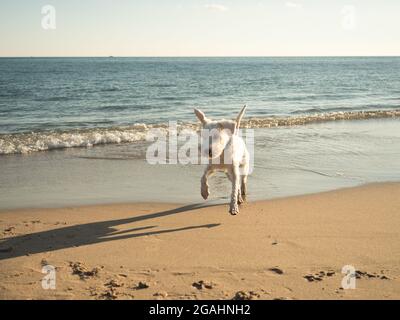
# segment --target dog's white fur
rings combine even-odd
[[[198,109],[194,109],[196,116],[200,120],[205,131],[209,130],[211,138],[211,144],[208,134],[203,135],[202,148],[202,154],[210,159],[210,163],[205,170],[201,180],[201,194],[204,199],[208,199],[209,191],[208,178],[212,176],[216,171],[221,171],[225,172],[232,183],[232,192],[229,212],[233,215],[239,213],[239,204],[242,204],[247,193],[247,179],[249,171],[249,153],[243,140],[238,134],[241,120],[245,112],[246,104],[240,112],[235,121],[231,120],[226,120],[214,121],[206,117],[204,113]],[[212,160],[220,158],[217,164]]]

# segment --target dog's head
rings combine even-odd
[[[194,109],[194,112],[199,120],[201,121],[203,127],[201,132],[202,138],[202,155],[211,159],[215,158],[220,157],[223,151],[230,140],[233,134],[237,134],[239,129],[241,120],[245,112],[246,104],[240,112],[235,120],[221,120],[217,121],[207,118],[205,114],[201,111],[197,109]]]

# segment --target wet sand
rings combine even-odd
[[[190,205],[143,203],[130,203],[46,209],[21,209],[0,211],[0,299],[276,299],[400,299],[400,183],[384,183],[308,195],[246,203],[238,216],[229,216],[227,205],[204,202]],[[42,266],[55,266],[56,281],[54,290],[42,288]],[[342,268],[346,265],[355,266],[356,289],[342,288]]]

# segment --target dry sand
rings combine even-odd
[[[203,206],[142,203],[90,206],[70,208],[13,210],[0,212],[0,299],[222,299],[243,298],[266,299],[400,299],[400,183],[372,185],[317,194],[245,204],[239,216],[228,215],[227,205]],[[43,264],[56,266],[56,290],[44,290],[41,285]],[[356,289],[341,289],[343,275],[341,271],[344,265],[353,265],[357,270]]]

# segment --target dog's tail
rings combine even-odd
[[[236,120],[235,133],[237,134],[238,131],[240,127],[241,120],[244,115],[245,111],[247,107],[247,105],[244,105],[237,117]]]

